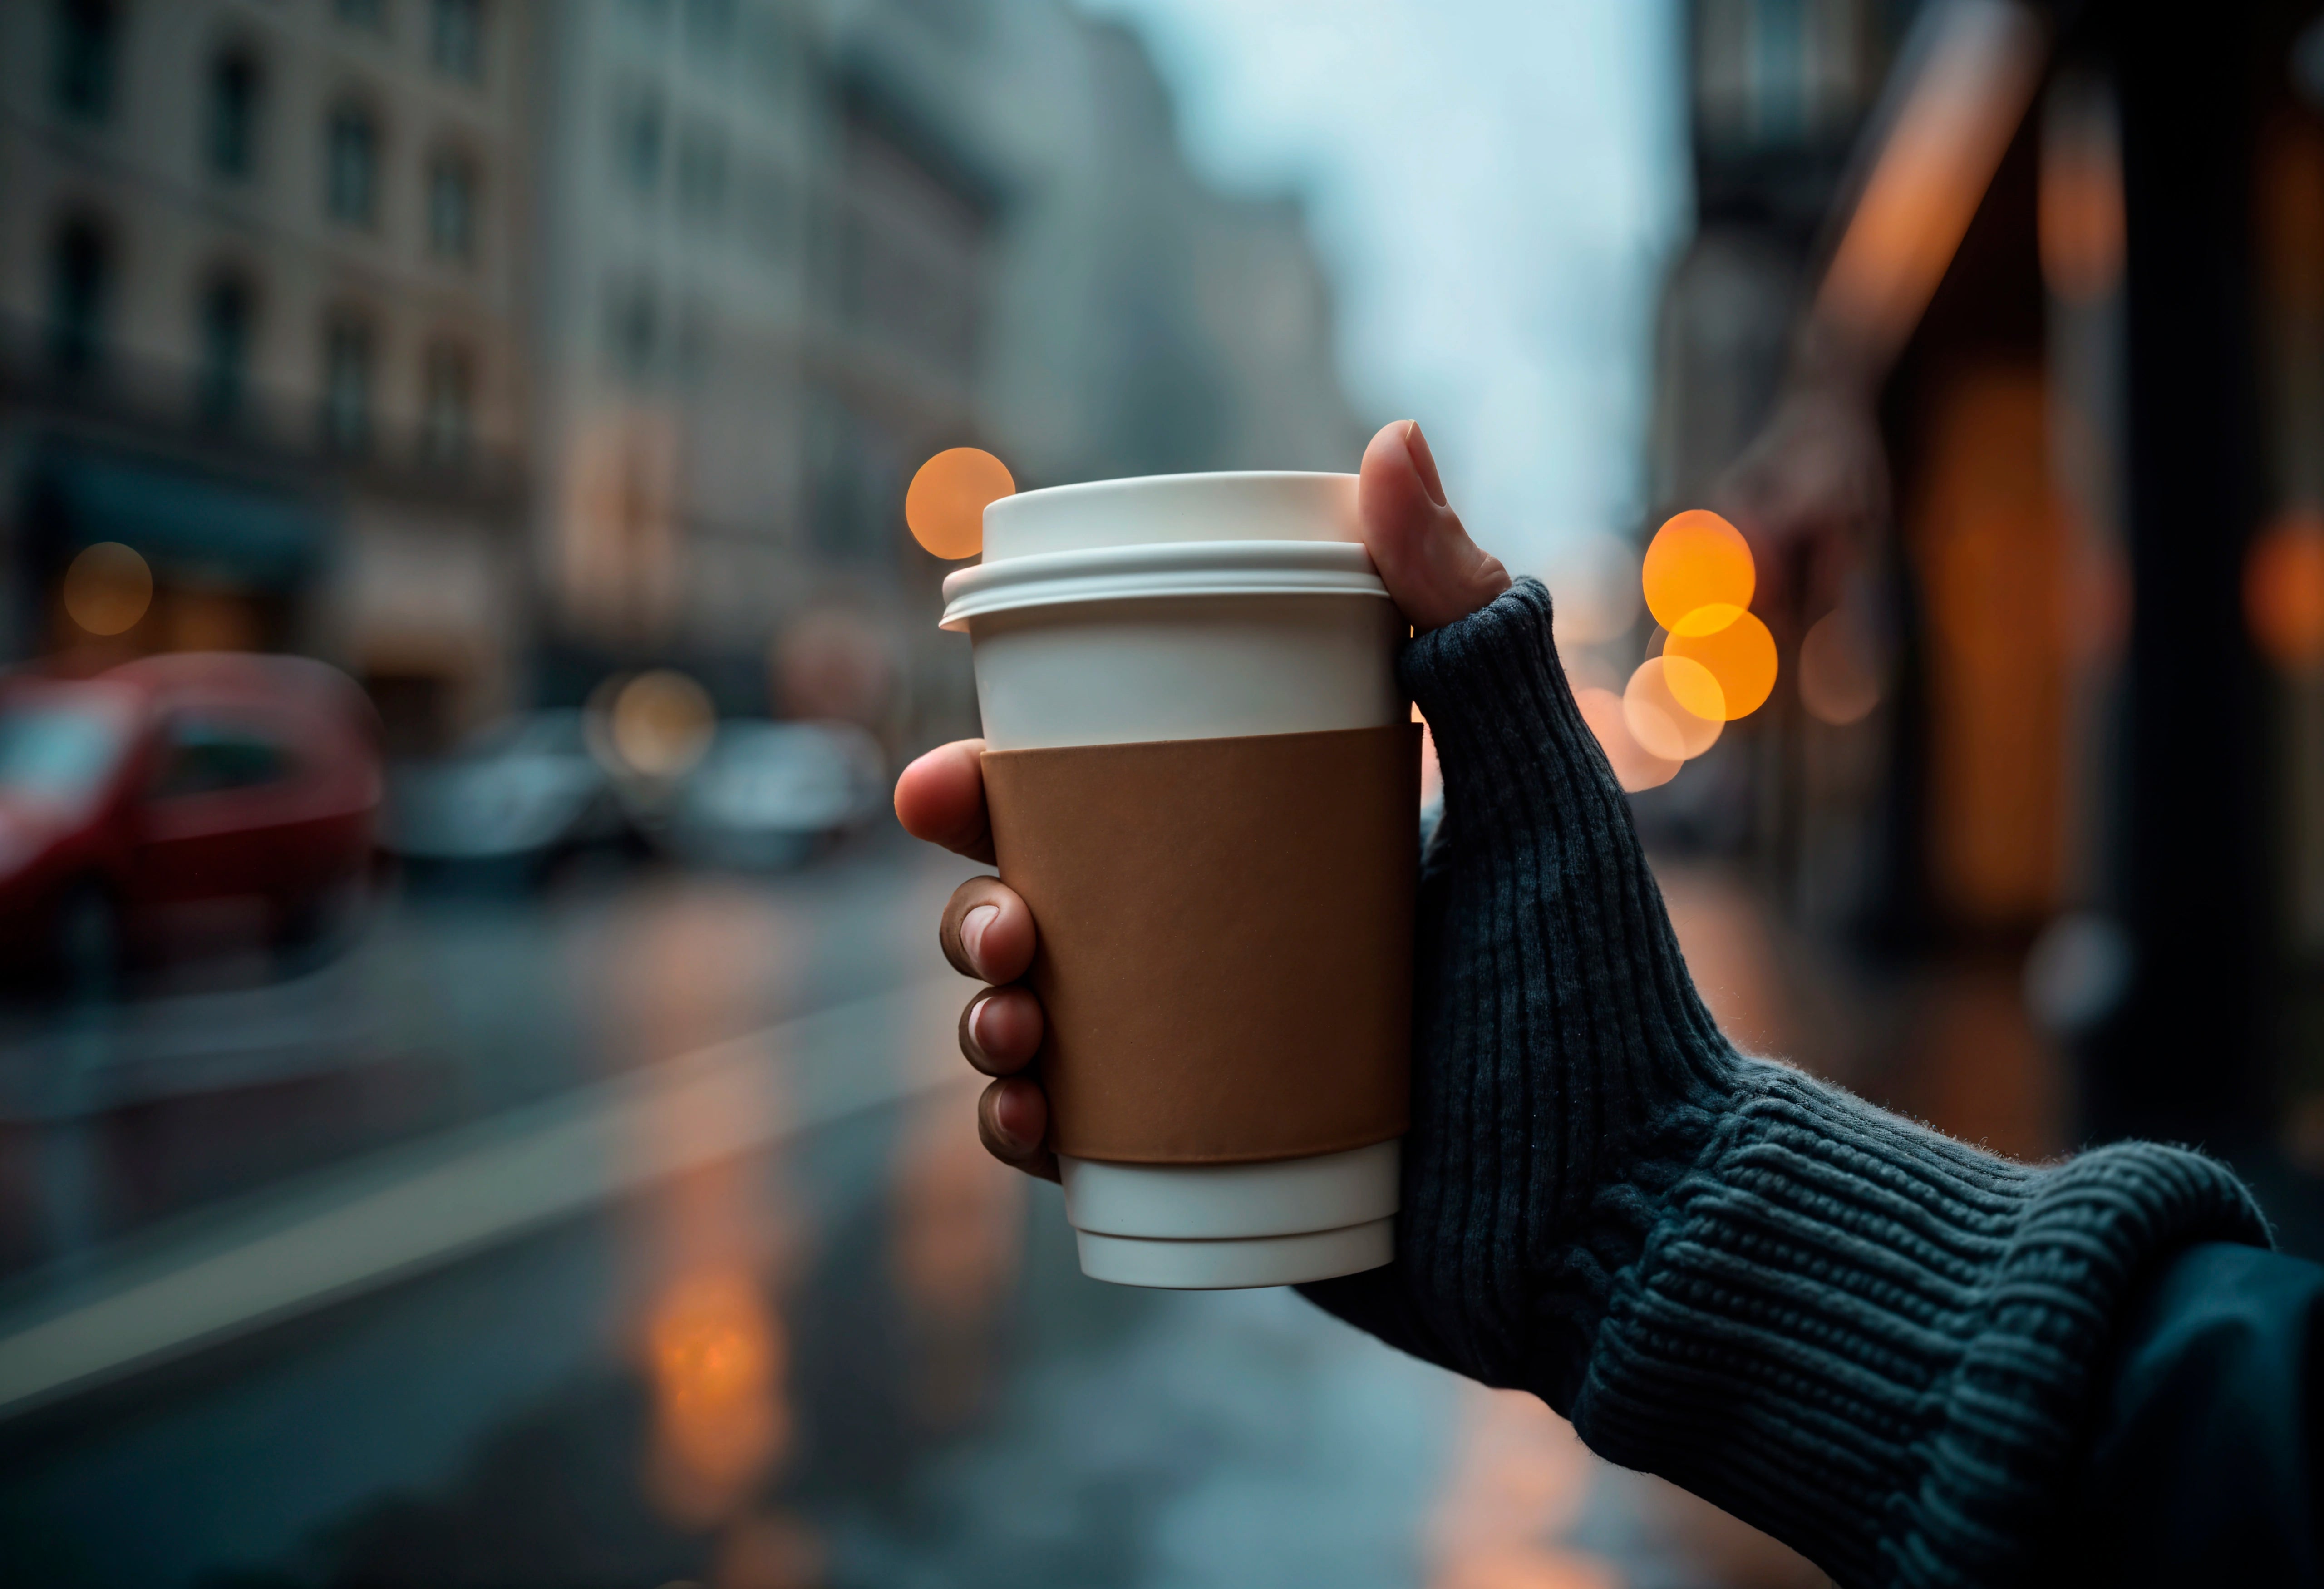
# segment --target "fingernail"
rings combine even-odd
[[[988,994],[978,998],[972,1007],[968,1021],[969,1036],[982,1052],[990,1057],[990,1044],[982,1028],[992,997]]]
[[[971,962],[981,969],[982,965],[982,939],[999,914],[997,906],[988,904],[976,907],[965,914],[961,929],[963,947]]]
[[[1030,1150],[1035,1144],[1028,1141],[1019,1127],[1010,1122],[1010,1099],[1014,1096],[1013,1090],[1002,1089],[994,1098],[992,1118],[995,1133],[1012,1152],[1022,1153]]]
[[[1405,436],[1406,446],[1416,469],[1434,503],[1440,507],[1447,506],[1448,503],[1433,454],[1416,421],[1407,421]]]

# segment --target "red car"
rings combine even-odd
[[[361,901],[369,877],[383,783],[376,718],[364,693],[341,672],[317,661],[286,656],[189,653],[145,657],[85,680],[28,677],[0,679],[0,965],[48,981],[140,961],[258,945],[290,947],[319,941]]]

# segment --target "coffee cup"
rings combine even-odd
[[[984,779],[1001,876],[1031,905],[1040,941],[1028,981],[1042,999],[1047,1028],[1037,1065],[1084,1272],[1108,1281],[1179,1289],[1292,1284],[1371,1269],[1391,1260],[1408,1082],[1412,898],[1416,862],[1418,733],[1393,667],[1406,628],[1360,542],[1354,476],[1253,473],[1149,477],[1063,486],[1004,497],[985,509],[982,561],[945,579],[943,627],[969,634],[985,739]]]

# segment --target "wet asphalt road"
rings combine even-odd
[[[274,1280],[262,1237],[287,1222],[329,1233],[309,1301],[211,1335],[170,1359],[96,1377],[0,1417],[0,1582],[65,1585],[715,1585],[1681,1584],[1718,1581],[1661,1528],[1655,1494],[1594,1463],[1538,1403],[1480,1390],[1349,1332],[1285,1291],[1186,1295],[1111,1289],[1079,1276],[1056,1192],[999,1169],[977,1150],[930,924],[963,866],[881,838],[798,875],[764,881],[633,871],[576,879],[544,898],[437,891],[400,901],[356,950],[308,981],[182,993],[101,1024],[17,1025],[0,1061],[13,1279],[0,1299],[0,1390],[25,1359],[18,1327],[129,1274],[225,1274],[221,1318]],[[623,1092],[740,1052],[767,1125],[735,1137],[732,1094]],[[426,1178],[436,1142],[460,1144],[464,1178],[446,1208],[396,1198]],[[541,1159],[541,1143],[573,1143],[569,1101],[601,1098],[604,1130],[580,1160]],[[366,1227],[353,1206],[423,1211]],[[431,1248],[410,1221],[455,1230]]]

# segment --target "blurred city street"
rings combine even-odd
[[[1625,800],[1693,983],[1728,1039],[1990,1151],[2038,1164],[2126,1139],[2200,1146],[2246,1178],[2288,1254],[2324,1252],[2324,3],[2264,0],[2212,14],[2034,0],[0,0],[0,1589],[918,1589],[1314,1584],[1388,1589],[1812,1589],[1818,1569],[1710,1503],[1593,1456],[1548,1406],[1421,1365],[1279,1289],[1182,1294],[1085,1279],[1058,1191],[987,1156],[938,915],[973,864],[906,837],[898,774],[949,741],[1045,752],[1291,737],[1307,717],[1231,728],[1222,701],[1342,694],[1408,754],[1403,638],[1538,577],[1581,721],[1523,750],[1590,762],[1577,799]],[[1207,1082],[1179,1086],[1193,999],[1139,993],[1186,1140],[1082,1152],[1061,931],[1001,1010],[1050,1095],[1005,1081],[987,1123],[1094,1177],[1204,1224],[1093,1224],[1094,1242],[1199,1264],[1388,1250],[1393,1132],[1428,1129],[1402,1069],[1403,894],[1329,912],[1385,947],[1369,963],[1307,928],[1215,942],[1296,1039],[1216,1042]],[[1528,1046],[1447,1159],[1472,1181],[1458,1233],[1621,1201],[1495,1161],[1567,1160],[1582,1113],[1566,1040],[1649,1015],[1519,929],[1496,975],[1589,986],[1587,1021],[1462,1019]],[[1098,925],[1134,916],[1119,855],[1175,883],[1227,820],[1148,773],[1175,838],[1108,783],[1073,802]],[[1316,1103],[1366,1104],[1365,1128],[1225,1150],[1204,1135],[1258,1065],[1254,1130]],[[1665,963],[1652,890],[1624,885],[1557,926],[1562,943],[1646,916],[1617,959]],[[1752,1458],[1729,1503],[1820,1553],[1835,1549]],[[1403,787],[1313,775],[1378,797],[1358,872],[1400,881]],[[1382,548],[1467,545],[1491,556],[1401,569],[1466,595],[1434,617]],[[1354,1037],[1323,1039],[1277,974],[1305,956]],[[1323,656],[1280,615],[1329,596],[1363,643]],[[1576,1239],[1544,1261],[1627,1285],[1650,1255]],[[1212,792],[1320,834],[1315,808],[1238,773]],[[1127,964],[1197,945],[1184,900]],[[1388,528],[1371,447],[1426,529]],[[1180,517],[1092,507],[1225,489]],[[1501,859],[1563,878],[1564,835]],[[1010,736],[1070,700],[1072,737]],[[1034,493],[1056,523],[1008,550]]]

